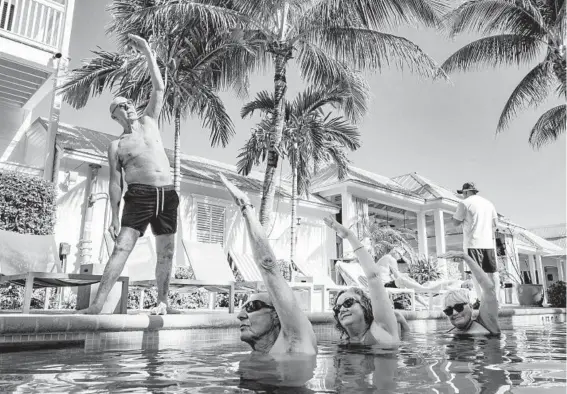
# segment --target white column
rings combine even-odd
[[[533,255],[528,255],[528,264],[532,282],[532,284],[536,284],[536,267],[535,256]]]
[[[356,211],[354,201],[352,194],[345,189],[341,194],[341,208],[342,224],[346,227],[354,231],[355,230],[354,226],[356,222]],[[352,248],[350,242],[343,240],[343,255],[347,255],[347,254],[352,252]]]
[[[557,260],[558,276],[559,277],[558,280],[565,281],[565,275],[563,265],[565,264],[565,260],[560,259],[562,260]]]
[[[543,265],[541,255],[539,255],[539,254],[535,256],[536,264],[536,269],[539,273],[539,284],[543,285],[544,302],[547,303],[547,287],[545,275],[545,271]]]
[[[61,105],[62,105],[62,94],[58,91],[61,85],[68,66],[68,59],[61,57],[58,61],[57,69],[55,71],[49,124],[48,126],[46,148],[46,155],[44,167],[44,179],[50,181],[54,180],[55,150],[56,138],[59,126]]]
[[[417,221],[418,243],[418,253],[421,255],[428,256],[427,230],[426,227],[426,217],[425,212],[417,212]]]
[[[23,114],[22,121],[20,126],[16,132],[10,143],[0,158],[0,162],[9,161],[11,155],[17,145],[31,125],[32,110],[23,109]],[[11,159],[15,162],[16,160]]]
[[[434,212],[435,233],[436,245],[436,251],[437,255],[444,254],[446,251],[445,228],[444,224],[443,211],[437,208]],[[441,271],[444,278],[447,279],[447,270],[446,263],[445,259],[439,259],[439,267]]]

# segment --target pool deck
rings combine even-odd
[[[238,310],[233,314],[229,314],[225,308],[215,310],[188,310],[179,315],[154,316],[149,315],[149,311],[129,311],[128,315],[109,314],[95,315],[82,315],[70,314],[68,310],[56,310],[48,311],[38,310],[31,314],[11,313],[7,311],[0,311],[0,336],[19,334],[64,333],[111,331],[121,332],[126,331],[147,331],[193,329],[222,329],[237,328],[239,324],[237,317]],[[553,315],[566,314],[566,308],[503,306],[499,312],[500,317],[534,315]],[[443,312],[438,310],[426,311],[399,311],[409,320],[419,320],[442,319],[446,318]],[[335,323],[331,312],[307,314],[313,325]]]

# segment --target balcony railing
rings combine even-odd
[[[47,47],[44,49],[58,49],[60,44],[64,26],[65,8],[65,0],[0,0],[0,36],[6,36],[26,43],[37,44],[41,47]]]
[[[23,173],[30,175],[41,176],[43,175],[43,169],[31,166],[29,166],[13,162],[0,162],[0,173],[4,171],[16,172]]]

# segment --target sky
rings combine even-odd
[[[534,110],[527,110],[515,119],[508,130],[496,137],[495,131],[499,116],[510,94],[531,67],[503,67],[475,72],[451,74],[451,83],[426,80],[394,68],[367,75],[372,91],[372,98],[367,115],[358,127],[362,137],[362,147],[349,155],[352,165],[389,177],[415,172],[451,190],[459,189],[465,181],[474,181],[481,194],[493,202],[499,213],[527,228],[566,222],[566,136],[536,152],[528,144],[529,132],[541,113],[559,103],[551,101]],[[189,119],[182,124],[182,152],[235,165],[239,151],[259,118],[241,120],[239,113],[244,101],[233,95],[222,93],[222,98],[235,125],[236,134],[227,147],[211,147],[208,133],[197,119]],[[69,52],[71,68],[79,67],[82,60],[92,57],[91,50],[101,47],[107,50],[115,50],[113,39],[105,35],[105,27],[110,19],[104,1],[76,1],[74,20]],[[76,111],[64,103],[60,121],[119,136],[122,131],[118,124],[110,119],[108,108],[112,95],[106,93],[91,100],[85,108]],[[439,63],[476,37],[465,36],[452,40],[433,30],[403,28],[395,33],[413,41]],[[250,99],[260,90],[273,91],[272,69],[252,78]],[[288,69],[288,99],[307,87],[293,66]],[[34,116],[48,116],[51,98],[47,97],[36,109]],[[167,124],[163,130],[165,147],[173,148],[173,128]]]

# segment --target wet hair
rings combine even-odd
[[[335,302],[334,307],[341,295],[347,292],[351,292],[357,294],[360,298],[360,306],[362,307],[364,316],[365,323],[370,326],[374,320],[372,309],[371,299],[365,291],[360,288],[356,287],[352,287],[348,289],[340,291],[335,298]],[[341,338],[349,338],[348,334],[345,328],[341,324],[337,315],[333,314],[336,323],[336,327],[341,334]]]

